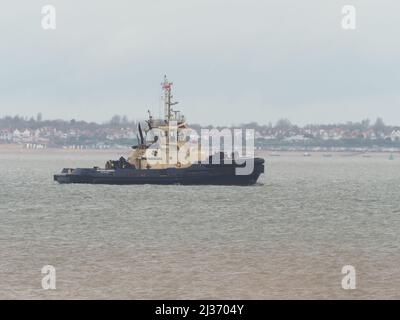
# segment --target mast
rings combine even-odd
[[[173,97],[171,93],[173,83],[168,81],[166,76],[164,76],[164,82],[161,84],[164,91],[164,116],[165,120],[167,123],[172,119],[172,115],[173,111],[171,107],[172,106],[178,104],[178,102],[172,102]]]
[[[167,79],[166,74],[164,77],[164,82],[162,83],[162,87],[164,91],[164,115],[167,128],[165,132],[166,136],[166,159],[167,165],[169,162],[169,145],[170,141],[169,124],[171,112],[171,89],[172,83],[170,83]]]
[[[171,88],[173,84],[173,83],[168,81],[166,76],[164,76],[164,82],[162,83],[162,87],[164,91],[164,116],[167,123],[170,121],[171,115],[171,97],[172,99],[171,92]]]

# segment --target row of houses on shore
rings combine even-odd
[[[84,145],[87,139],[88,140],[100,143],[107,141],[111,142],[123,139],[129,139],[134,140],[136,137],[136,131],[130,128],[120,128],[116,129],[110,128],[105,129],[87,130],[72,129],[64,131],[49,127],[37,129],[34,130],[27,128],[22,130],[16,129],[0,129],[0,143],[10,143],[33,144],[39,144],[55,146],[71,145],[74,141],[77,142],[81,141]]]
[[[137,134],[135,128],[98,128],[94,130],[86,130],[72,129],[62,130],[49,127],[44,127],[37,129],[14,129],[10,128],[4,129],[0,129],[0,143],[16,143],[31,146],[58,147],[87,146],[100,146],[117,145],[123,140],[128,143],[136,140]],[[363,130],[350,130],[343,128],[299,128],[298,127],[285,129],[279,128],[255,129],[255,138],[262,140],[269,140],[291,142],[300,142],[314,139],[325,140],[359,139],[375,140],[400,141],[400,129],[393,129],[387,132],[377,132],[371,128]]]
[[[351,130],[339,127],[326,129],[324,128],[300,128],[296,127],[289,129],[276,129],[274,128],[257,131],[255,133],[256,138],[271,140],[299,141],[312,139],[329,140],[356,139],[378,140],[383,139],[394,141],[400,141],[400,129],[393,129],[386,132],[382,131],[378,132],[371,128],[363,130],[359,129],[355,129]]]

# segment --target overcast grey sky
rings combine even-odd
[[[400,2],[396,0],[328,0],[150,0],[144,1],[126,0],[62,0],[2,0],[0,14],[0,114],[35,116],[37,112],[42,112],[45,118],[81,119],[99,121],[108,120],[114,114],[125,114],[131,119],[143,118],[148,108],[159,114],[162,78],[165,73],[175,83],[175,97],[180,103],[180,108],[191,122],[227,125],[251,121],[262,123],[274,122],[283,117],[300,124],[321,122],[326,123],[352,121],[381,116],[390,124],[400,124],[400,18]],[[57,11],[57,30],[45,32],[41,27],[41,6],[53,4]],[[357,8],[357,30],[345,32],[341,26],[341,9],[348,3]]]

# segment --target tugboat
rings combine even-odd
[[[189,143],[191,139],[190,134],[191,130],[188,126],[184,116],[171,108],[178,103],[172,101],[171,89],[173,84],[165,76],[162,85],[164,92],[164,119],[154,119],[149,111],[149,118],[146,122],[148,127],[143,130],[139,122],[138,129],[138,144],[132,147],[133,151],[126,160],[123,156],[118,160],[111,160],[107,161],[104,168],[95,167],[91,168],[64,168],[60,174],[54,175],[54,180],[60,183],[111,184],[118,185],[143,184],[165,184],[200,185],[252,185],[256,183],[259,177],[264,171],[264,159],[251,157],[239,157],[238,152],[233,152],[229,155],[223,152],[207,153],[198,143],[194,146]]]

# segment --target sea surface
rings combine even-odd
[[[221,186],[149,186],[61,185],[53,182],[52,175],[65,167],[103,166],[105,161],[121,156],[119,152],[47,151],[0,151],[0,299],[111,299],[363,299],[400,298],[400,156],[390,161],[387,154],[372,154],[370,158],[337,152],[328,158],[316,153],[307,158],[293,152],[271,157],[267,152],[260,153],[266,160],[266,174],[261,177],[258,185],[249,187]],[[56,290],[43,290],[41,268],[50,264],[56,268]],[[356,269],[356,290],[342,289],[342,268],[350,264]]]

